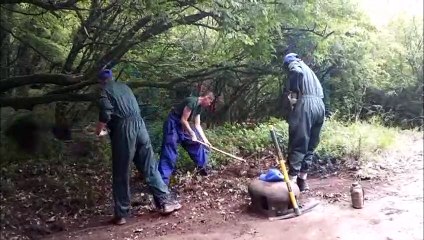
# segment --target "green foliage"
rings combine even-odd
[[[322,133],[321,141],[317,150],[318,154],[323,157],[338,158],[349,156],[357,158],[361,158],[365,153],[375,155],[391,146],[394,142],[397,133],[397,129],[383,127],[376,119],[370,122],[358,122],[349,124],[343,123],[334,119],[330,119],[325,122]],[[263,151],[268,148],[273,147],[270,137],[270,130],[273,126],[282,137],[286,145],[288,141],[288,126],[286,122],[272,119],[268,122],[249,127],[243,124],[237,125],[228,125],[209,130],[207,131],[207,135],[212,144],[219,149],[241,156],[246,156]],[[217,152],[212,154],[211,161],[212,165],[220,164],[229,161],[228,157]]]
[[[22,36],[24,38],[31,42],[31,45],[36,48],[37,48],[39,52],[45,56],[46,58],[55,63],[63,63],[65,60],[67,55],[66,54],[66,48],[63,46],[61,46],[55,42],[45,38],[42,38],[31,33],[26,33],[26,34]]]
[[[372,159],[383,151],[391,147],[399,133],[397,128],[389,128],[382,126],[381,121],[376,117],[367,122],[342,123],[335,118],[326,120],[322,131],[320,143],[317,149],[317,153],[324,158],[335,158],[339,159],[349,157],[358,160],[368,161]],[[207,129],[206,134],[209,140],[216,148],[241,157],[251,156],[253,154],[262,152],[273,147],[270,135],[271,128],[274,127],[279,135],[281,135],[283,142],[285,151],[287,151],[288,135],[288,124],[284,121],[273,118],[270,121],[255,125],[239,124],[231,125],[229,124],[212,129]],[[194,165],[186,152],[180,147],[177,167],[182,171],[193,169]],[[212,167],[216,167],[234,160],[218,152],[211,151],[209,163]]]
[[[338,111],[345,121],[357,120],[389,112],[393,117],[384,117],[386,123],[413,122],[412,126],[418,125],[423,112],[414,100],[419,98],[423,75],[422,17],[398,16],[387,26],[380,28],[374,26],[353,0],[305,1],[285,1],[217,0],[193,1],[187,6],[183,6],[186,2],[124,1],[111,5],[107,2],[78,1],[77,6],[83,10],[70,10],[46,11],[32,4],[16,4],[2,15],[6,45],[1,64],[6,76],[24,72],[63,72],[65,59],[70,61],[65,72],[83,74],[113,49],[123,43],[134,43],[130,49],[122,50],[123,56],[116,59],[114,71],[122,82],[143,80],[153,84],[175,81],[170,86],[162,85],[172,90],[143,89],[143,101],[158,107],[160,114],[166,113],[173,101],[188,92],[196,94],[198,82],[222,95],[222,106],[219,116],[210,121],[223,122],[242,122],[248,119],[263,120],[270,116],[278,116],[278,97],[286,77],[281,71],[281,57],[288,52],[297,52],[316,73],[325,87],[326,103],[334,111]],[[367,95],[375,89],[395,95],[411,96],[403,99],[408,110],[398,111],[406,108],[400,103],[394,103],[389,95],[377,102]],[[209,12],[214,14],[191,24],[176,24],[175,19],[199,12]],[[139,40],[153,24],[158,24],[158,30],[170,22],[173,27],[146,40]],[[124,40],[137,21],[150,15],[153,20],[138,30],[131,39]],[[371,110],[376,105],[381,106],[382,111]],[[50,87],[44,87],[38,94],[42,95]],[[34,13],[36,15],[26,15],[19,12]],[[73,46],[78,53],[70,52]],[[163,20],[166,24],[160,25]]]
[[[397,130],[393,128],[386,128],[381,125],[381,122],[378,122],[375,118],[368,122],[356,122],[349,124],[343,123],[333,119],[326,121],[324,125],[320,143],[317,150],[320,156],[334,158],[353,157],[357,159],[363,158],[364,154],[375,155],[381,151],[389,148],[393,144],[397,134]]]

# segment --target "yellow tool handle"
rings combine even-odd
[[[300,215],[300,210],[298,205],[293,191],[292,190],[291,185],[288,174],[285,164],[283,160],[278,160],[278,158],[277,157],[277,162],[279,162],[281,170],[282,170],[285,181],[289,192],[289,196],[295,212]]]
[[[286,184],[289,192],[289,196],[294,209],[294,211],[296,215],[300,215],[301,211],[297,203],[297,201],[291,187],[291,182],[289,178],[287,170],[285,166],[285,163],[283,155],[280,148],[274,128],[272,126],[271,131],[271,135],[274,142],[275,147],[277,151],[277,163],[279,164],[284,177],[284,181]]]

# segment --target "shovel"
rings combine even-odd
[[[307,204],[309,205],[301,206],[299,205],[291,187],[292,182],[289,179],[288,172],[285,165],[285,161],[278,141],[276,132],[275,131],[273,127],[270,131],[273,142],[276,149],[278,159],[278,163],[284,176],[284,182],[286,183],[288,191],[289,191],[289,196],[294,212],[286,214],[282,216],[272,217],[269,218],[269,220],[280,220],[292,218],[297,217],[312,210],[314,208],[319,204],[318,202],[314,202]]]

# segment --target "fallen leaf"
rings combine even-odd
[[[51,223],[55,221],[56,220],[55,216],[53,216],[47,220],[46,219],[46,223]]]

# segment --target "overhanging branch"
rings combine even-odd
[[[61,94],[51,95],[32,97],[8,97],[0,98],[0,107],[11,107],[15,109],[15,110],[20,109],[25,109],[32,110],[33,107],[40,104],[46,104],[54,102],[62,101],[71,102],[90,102],[96,100],[96,94],[92,93],[88,94]]]
[[[13,4],[26,3],[31,4],[37,6],[46,10],[66,10],[64,9],[71,10],[76,10],[81,9],[76,6],[76,5],[79,0],[69,0],[61,2],[55,2],[48,0],[45,1],[41,0],[0,0],[0,5],[7,4]]]
[[[334,31],[328,32],[327,31],[327,26],[321,31],[316,30],[317,26],[315,24],[313,28],[306,27],[308,28],[296,28],[286,27],[282,28],[282,30],[287,31],[292,31],[305,32],[309,32],[321,37],[325,39],[334,34]]]
[[[98,67],[103,65],[108,62],[119,61],[128,51],[128,50],[139,43],[148,41],[150,39],[165,32],[173,27],[180,25],[191,24],[196,22],[208,16],[212,16],[212,13],[202,12],[182,17],[172,22],[170,19],[164,19],[155,23],[148,27],[137,37],[137,42],[133,39],[136,34],[140,29],[152,21],[152,16],[147,16],[141,19],[136,23],[132,29],[128,31],[117,46],[112,49],[100,59],[99,59],[95,65],[96,67],[87,72],[90,76],[94,70],[96,72]]]
[[[18,76],[9,78],[0,82],[0,93],[8,90],[14,88],[31,84],[53,84],[65,86],[74,84],[78,83],[82,80],[82,76],[69,75],[63,74],[49,74],[41,73],[43,74],[38,74]]]
[[[22,86],[33,84],[52,84],[59,85],[64,87],[49,92],[45,95],[51,95],[62,94],[82,89],[85,87],[96,84],[97,82],[94,77],[89,79],[84,76],[80,75],[54,74],[47,74],[44,73],[40,74],[36,74],[12,77],[0,82],[0,92],[4,92],[11,89]],[[154,82],[141,79],[137,79],[127,82],[128,85],[135,88],[140,87],[145,87],[164,88],[171,89],[176,85],[185,81],[190,82],[195,82],[198,80],[190,81],[192,79],[197,79],[200,81],[204,78],[212,75],[220,71],[229,70],[239,72],[243,72],[243,68],[255,69],[258,73],[263,69],[258,69],[254,67],[250,67],[244,63],[239,65],[229,65],[231,66],[213,65],[208,67],[193,71],[183,76],[173,78],[168,81]],[[255,71],[251,72],[245,72],[252,75]]]
[[[21,76],[10,78],[0,83],[0,90],[10,89],[14,87],[37,83],[45,84],[48,83],[65,86],[56,90],[50,92],[42,96],[32,97],[10,97],[0,98],[0,104],[4,107],[8,106],[17,109],[32,109],[35,105],[44,104],[61,101],[78,102],[90,101],[95,100],[95,94],[78,94],[69,92],[81,90],[85,87],[98,83],[94,78],[87,78],[84,76],[80,76],[61,74],[35,74],[33,75]],[[192,71],[185,75],[176,77],[167,81],[150,81],[142,79],[136,79],[126,82],[131,88],[148,87],[167,89],[171,89],[180,84],[185,84],[189,85],[194,83],[203,81],[206,79],[212,79],[215,74],[221,71],[233,71],[248,75],[259,73],[265,73],[266,69],[257,66],[253,67],[247,64],[231,65],[226,65],[216,64],[204,68]]]

